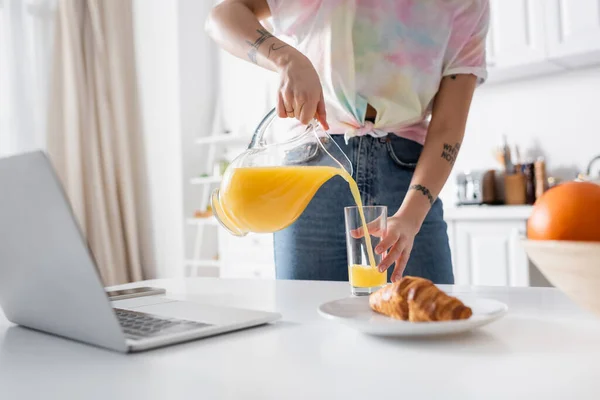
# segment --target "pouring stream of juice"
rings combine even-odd
[[[369,263],[372,268],[376,268],[376,265],[374,257],[370,234],[369,233],[368,228],[364,214],[362,202],[357,184],[354,180],[344,169],[338,174],[348,182],[351,192],[358,209],[362,224],[365,241],[367,249],[367,253],[369,261]]]
[[[372,268],[376,267],[371,240],[362,207],[362,203],[357,184],[344,169],[327,166],[286,166],[284,167],[243,167],[234,169],[226,189],[221,195],[223,206],[219,211],[224,213],[231,222],[239,227],[255,233],[271,233],[285,228],[293,223],[302,213],[319,188],[332,177],[338,175],[348,182],[353,197],[359,210],[365,238],[369,263]],[[235,213],[227,212],[236,209]]]

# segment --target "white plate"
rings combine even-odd
[[[488,324],[500,318],[506,314],[508,309],[507,305],[496,300],[471,297],[456,296],[467,305],[472,308],[473,313],[472,317],[466,320],[415,323],[393,319],[372,311],[368,303],[368,296],[360,297],[350,297],[322,304],[319,308],[319,313],[326,318],[342,323],[364,333],[381,336],[430,336],[454,334],[471,330]]]

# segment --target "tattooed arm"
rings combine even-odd
[[[463,139],[468,114],[477,78],[473,75],[451,75],[443,79],[433,105],[432,117],[424,147],[413,177],[410,188],[399,212],[408,216],[414,221],[415,226],[420,227],[428,211],[447,180],[457,156]]]
[[[410,256],[415,237],[419,230],[431,206],[447,180],[459,151],[464,134],[467,117],[472,97],[476,84],[476,77],[472,75],[455,75],[443,78],[441,85],[434,102],[432,116],[425,144],[412,179],[408,192],[400,208],[396,214],[388,218],[386,235],[375,250],[379,253],[389,250],[379,266],[380,270],[385,270],[395,263],[394,272],[392,276],[393,281],[400,279]]]
[[[311,62],[303,54],[272,35],[258,21],[268,18],[271,14],[268,4],[266,0],[225,0],[214,7],[206,23],[206,31],[222,48],[238,58],[245,59],[262,67],[279,73],[281,77],[281,84],[279,89],[277,110],[280,117],[296,118],[301,122],[306,125],[315,116],[325,129],[329,129],[326,120],[326,114],[321,85],[317,74]]]
[[[227,0],[214,7],[208,18],[206,25],[207,33],[225,50],[236,57],[248,60],[272,71],[277,71],[279,64],[283,62],[282,57],[286,57],[295,50],[282,41],[273,36],[258,22],[270,17],[270,10],[266,0]]]

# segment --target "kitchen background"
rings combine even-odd
[[[153,145],[162,155],[164,162],[155,166],[162,171],[158,194],[169,204],[171,219],[165,214],[165,228],[172,236],[172,247],[164,246],[169,260],[181,259],[181,269],[175,272],[173,263],[166,266],[170,273],[265,278],[274,276],[271,235],[252,235],[241,239],[232,237],[219,228],[206,207],[209,192],[218,185],[221,164],[239,152],[264,113],[270,109],[277,84],[277,76],[216,50],[205,35],[201,24],[210,8],[209,4],[192,1],[181,1],[175,4],[152,0],[136,2],[136,30],[140,44],[138,58],[145,124]],[[548,176],[564,180],[573,180],[600,151],[598,96],[600,85],[600,3],[595,0],[560,1],[544,0],[492,0],[492,21],[488,44],[489,81],[476,91],[465,139],[454,172],[502,169],[494,153],[506,137],[515,162],[516,144],[523,162],[544,158]],[[458,189],[454,175],[441,195],[445,205],[458,283],[500,285],[547,285],[546,281],[528,261],[519,243],[530,210],[529,206],[456,206]],[[182,135],[172,134],[175,125]],[[182,158],[182,165],[170,162]]]
[[[547,176],[559,181],[576,179],[600,151],[600,114],[598,110],[600,86],[600,2],[596,0],[491,0],[491,26],[488,42],[489,81],[476,91],[464,141],[451,178],[440,196],[444,202],[453,253],[457,283],[519,286],[548,284],[534,266],[530,265],[519,243],[531,207],[526,205],[496,206],[457,206],[457,193],[478,194],[479,171],[495,170],[497,183],[503,183],[502,166],[496,153],[506,141],[514,162],[528,163],[543,159]],[[210,192],[219,184],[220,174],[228,161],[243,149],[260,119],[273,106],[278,76],[219,51],[205,34],[203,23],[215,2],[191,0],[133,0],[133,11],[137,76],[149,180],[148,190],[152,228],[152,243],[158,276],[210,276],[263,278],[274,277],[271,235],[253,235],[240,239],[225,233],[216,223],[207,207]],[[48,48],[53,15],[42,6],[55,3],[51,0],[25,0],[33,29],[42,40],[31,47]],[[11,145],[3,141],[2,129],[11,117],[7,92],[0,90],[0,154]],[[0,88],[7,87],[6,60],[6,48],[0,47]],[[46,53],[32,52],[31,68],[45,69],[48,64]],[[13,0],[0,2],[0,26],[8,22],[6,4],[18,4]],[[461,178],[465,185],[457,185],[458,173],[472,172],[471,178]],[[44,120],[40,115],[18,120],[34,123]],[[6,30],[0,29],[0,43],[13,38],[1,37]],[[599,161],[591,173],[597,175],[600,169]],[[42,89],[45,82],[33,82]],[[32,38],[22,37],[23,44]]]

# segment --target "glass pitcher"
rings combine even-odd
[[[256,129],[248,149],[234,159],[224,173],[220,187],[214,190],[211,197],[212,210],[219,223],[235,236],[244,236],[250,232],[259,233],[271,233],[282,229],[292,224],[301,214],[321,185],[335,175],[341,175],[345,180],[352,175],[352,165],[347,156],[330,136],[321,127],[316,120],[296,131],[284,132],[271,130],[267,135],[267,130],[277,115],[274,108],[265,116]]]

